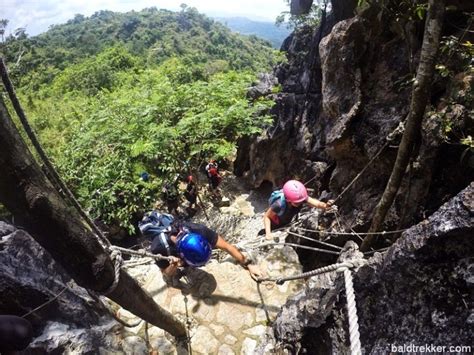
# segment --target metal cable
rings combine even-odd
[[[332,244],[321,241],[308,237],[298,234],[294,232],[288,231],[287,233],[291,235],[293,235],[299,238],[311,241],[325,246],[334,248],[339,250],[343,250],[343,248]]]
[[[330,254],[337,255],[341,254],[339,252],[322,249],[307,246],[291,243],[279,243],[273,242],[275,243],[265,243],[252,247],[247,248],[250,249],[257,249],[270,246],[275,246],[280,245],[280,246],[284,245],[304,249],[320,252]]]
[[[52,298],[32,310],[21,316],[23,318],[25,318],[31,314],[41,309],[54,301],[66,291],[68,288],[67,284],[61,291]]]

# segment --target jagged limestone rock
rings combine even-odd
[[[474,244],[472,240],[474,229],[474,182],[427,219],[407,230],[385,254],[376,253],[367,264],[354,273],[354,284],[359,320],[362,348],[368,354],[390,353],[390,344],[426,344],[449,345],[472,344],[474,340],[472,326],[468,321],[473,313],[472,305],[469,299],[474,284]],[[315,353],[347,353],[349,345],[347,331],[346,301],[342,291],[344,287],[341,277],[333,274],[326,274],[312,279],[307,288],[288,301],[275,323],[275,332],[282,347],[294,349],[303,348]]]
[[[0,295],[0,314],[22,315],[54,297],[62,291],[67,284],[68,288],[59,296],[57,300],[28,316],[28,320],[32,323],[35,337],[27,350],[68,353],[72,352],[83,353],[94,352],[101,348],[107,348],[114,351],[118,351],[122,349],[114,332],[122,328],[102,307],[96,304],[84,289],[76,285],[66,273],[36,241],[24,231],[0,221]]]

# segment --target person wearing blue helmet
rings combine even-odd
[[[172,261],[164,260],[157,260],[157,265],[161,269],[165,281],[168,285],[180,288],[183,284],[179,279],[185,275],[186,267],[200,267],[205,265],[209,260],[212,253],[212,249],[220,249],[227,252],[231,256],[254,277],[262,277],[263,275],[258,265],[252,264],[252,261],[248,259],[233,245],[225,241],[223,237],[219,235],[213,230],[201,224],[184,221],[185,222],[176,222],[169,228],[155,237],[152,242],[151,249],[152,253],[172,257]]]

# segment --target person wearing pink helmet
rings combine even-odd
[[[279,191],[280,195],[273,193],[277,196],[271,203],[264,215],[264,225],[265,237],[269,240],[273,239],[271,231],[276,228],[280,228],[290,223],[294,216],[297,215],[305,204],[315,208],[319,208],[323,210],[327,210],[333,206],[334,201],[330,200],[326,203],[318,200],[309,196],[306,187],[300,181],[294,180],[289,180],[284,184],[283,189]]]

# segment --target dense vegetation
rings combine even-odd
[[[133,232],[133,221],[156,199],[162,184],[177,173],[186,173],[189,167],[197,167],[202,160],[210,157],[225,158],[234,152],[236,140],[241,136],[258,132],[271,119],[263,114],[273,104],[268,100],[247,101],[246,92],[258,71],[268,70],[277,58],[269,44],[254,37],[248,38],[232,33],[222,25],[198,13],[195,9],[185,7],[178,13],[153,8],[125,14],[101,11],[88,18],[78,15],[64,25],[55,26],[42,35],[30,39],[21,31],[4,42],[2,48],[25,109],[45,148],[67,183],[93,217],[110,224],[119,225]],[[142,181],[138,175],[144,171],[151,173],[150,181]]]

